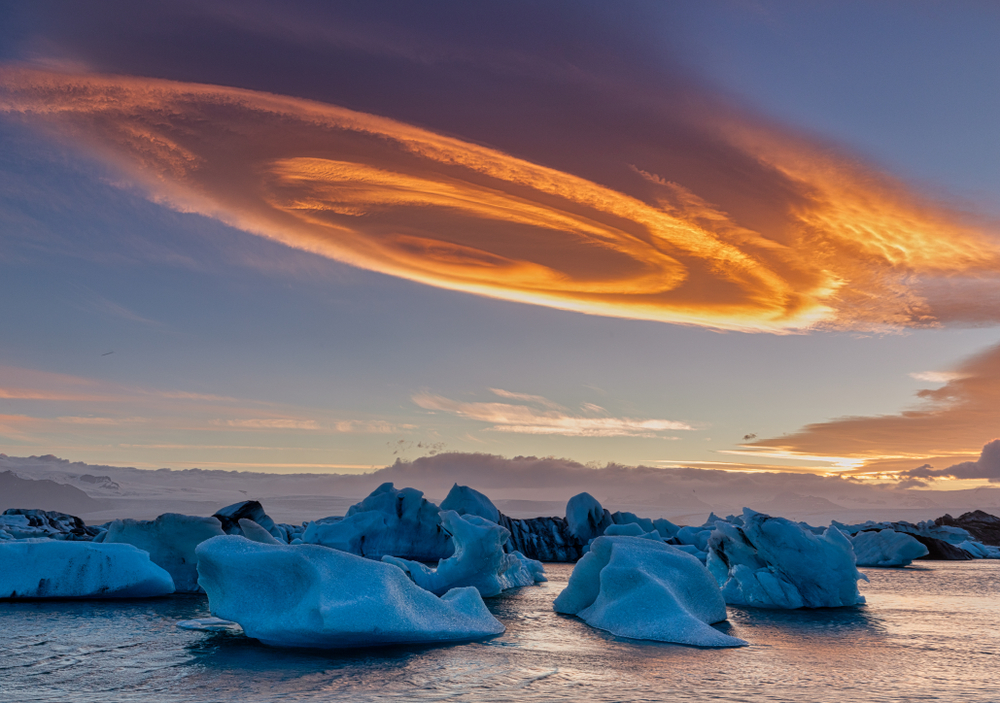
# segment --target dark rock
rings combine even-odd
[[[81,518],[56,511],[46,511],[35,509],[28,509],[12,508],[4,511],[3,515],[18,515],[26,518],[29,527],[38,528],[48,533],[65,535],[65,539],[72,541],[90,541],[102,531],[94,527],[88,527]]]
[[[924,560],[969,560],[973,558],[969,553],[958,547],[942,540],[911,533],[906,533],[909,534],[926,546],[928,550],[928,554],[918,558]]]
[[[566,519],[559,517],[543,517],[528,519],[513,519],[501,513],[499,524],[512,533],[506,547],[510,551],[518,551],[530,558],[545,562],[576,562],[582,557],[584,544],[570,532]]]
[[[962,514],[957,520],[948,514],[938,518],[934,521],[936,525],[957,527],[967,530],[977,541],[987,545],[1000,546],[1000,518],[980,510],[976,510]]]

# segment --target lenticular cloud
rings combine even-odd
[[[127,77],[51,73],[10,67],[0,69],[0,111],[51,127],[84,143],[147,185],[153,198],[177,208],[214,217],[238,228],[353,265],[453,290],[588,313],[739,330],[782,332],[818,326],[856,328],[920,326],[953,320],[996,320],[996,306],[991,305],[1000,255],[997,242],[953,213],[927,203],[891,179],[751,119],[709,114],[685,117],[695,128],[759,163],[775,185],[795,197],[759,206],[769,211],[770,230],[760,232],[729,215],[725,202],[709,202],[683,183],[623,162],[620,190],[502,152],[388,119],[321,103],[232,88]],[[756,184],[746,183],[746,192],[731,194],[745,200]]]

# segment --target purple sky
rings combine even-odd
[[[886,478],[930,464],[912,477],[965,488],[1000,474],[980,452],[998,433],[1000,248],[998,217],[1000,90],[1000,10],[984,2],[453,3],[0,2],[0,453],[54,455],[101,464],[353,472],[443,451],[563,457],[583,463],[855,473]],[[948,466],[974,464],[951,478]]]

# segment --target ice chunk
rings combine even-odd
[[[169,573],[152,562],[146,552],[126,544],[96,544],[79,541],[60,541],[48,539],[26,539],[0,542],[0,599],[35,598],[134,598],[166,595],[174,592],[174,584]]]
[[[681,527],[664,518],[660,518],[653,521],[654,527],[663,539],[669,539],[675,536]]]
[[[638,524],[642,529],[645,534],[656,530],[652,519],[639,517],[633,513],[619,511],[611,514],[611,521],[617,525],[634,524]]]
[[[197,517],[171,513],[166,513],[151,521],[142,521],[130,519],[116,520],[110,525],[104,543],[128,543],[148,552],[152,561],[168,571],[172,577],[177,591],[188,593],[199,592],[195,550],[198,544],[210,538],[224,534],[219,521],[213,517]]]
[[[889,529],[877,530],[860,532],[850,538],[855,553],[857,566],[892,567],[899,567],[909,565],[913,560],[928,555],[928,548],[918,541],[915,537]]]
[[[745,645],[746,641],[726,635],[709,625],[726,620],[726,606],[717,584],[705,567],[695,558],[671,546],[655,540],[621,536],[602,536],[593,541],[590,551],[575,566],[567,587],[554,601],[555,612],[577,615],[591,625],[619,636],[707,647],[728,647]]]
[[[452,510],[461,515],[469,514],[478,516],[495,523],[500,523],[500,512],[486,495],[466,486],[459,486],[456,482],[440,506],[440,511]]]
[[[316,545],[266,545],[228,534],[202,543],[197,550],[200,581],[208,595],[212,615],[239,623],[247,635],[270,645],[300,647],[339,648],[402,643],[439,642],[471,640],[501,633],[505,627],[488,612],[476,588],[455,588],[440,598],[412,582],[399,567]]]
[[[503,546],[510,534],[506,529],[484,518],[474,515],[460,516],[456,511],[441,511],[442,526],[451,534],[455,551],[451,557],[439,561],[436,568],[431,568],[422,563],[385,555],[381,560],[398,566],[408,573],[416,584],[440,596],[453,587],[474,586],[483,597],[494,596],[505,590],[535,584],[535,573],[544,573],[540,562],[528,560],[522,555],[504,553]],[[537,567],[528,568],[526,561],[534,562]]]
[[[176,626],[183,629],[214,632],[212,631],[231,631],[241,629],[238,623],[214,617],[207,617],[187,620],[177,621]]]
[[[569,532],[585,544],[590,540],[603,534],[605,529],[612,524],[611,516],[590,493],[583,492],[570,498],[567,504],[566,515]]]
[[[336,522],[314,522],[309,525],[302,537],[303,543],[324,545],[354,554],[378,559],[386,555],[431,562],[451,556],[453,550],[449,536],[441,527],[438,507],[423,498],[422,492],[412,488],[395,489],[392,483],[384,483],[361,502],[351,507],[344,519]]]
[[[265,544],[283,544],[265,529],[252,520],[243,518],[238,521],[239,529],[243,536],[253,541]]]
[[[742,526],[719,520],[709,540],[707,566],[721,586],[726,603],[737,605],[787,609],[849,606],[866,602],[857,590],[857,580],[866,578],[857,571],[851,541],[839,530],[832,526],[821,535],[815,535],[787,519],[772,517],[744,508]]]
[[[709,538],[712,533],[712,529],[705,529],[701,527],[684,526],[680,528],[673,537],[681,544],[694,546],[698,551],[707,552]]]
[[[217,511],[213,516],[220,521],[222,529],[225,534],[241,534],[239,524],[241,520],[246,519],[253,521],[282,543],[288,543],[288,533],[280,526],[275,524],[273,520],[266,514],[261,504],[254,500],[249,500],[227,506]]]

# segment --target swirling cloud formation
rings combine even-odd
[[[638,164],[622,163],[616,189],[489,148],[392,120],[321,103],[240,89],[128,77],[56,73],[9,67],[0,69],[0,111],[52,127],[111,160],[150,189],[152,197],[175,208],[218,218],[232,226],[352,265],[448,289],[586,313],[746,331],[784,332],[819,327],[866,329],[931,325],[962,320],[995,321],[1000,245],[992,235],[955,212],[923,200],[891,178],[773,127],[728,113],[691,115],[689,125],[755,161],[788,197],[760,203],[770,227],[751,227],[729,214],[716,192],[711,203],[680,181],[667,180]]]

